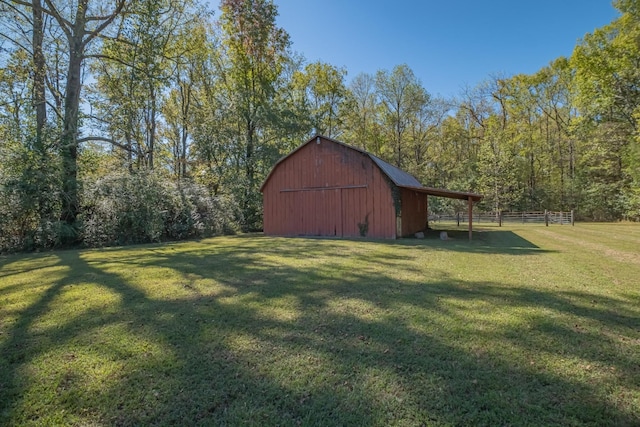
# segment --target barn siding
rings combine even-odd
[[[401,232],[401,236],[410,236],[420,231],[424,231],[426,227],[428,218],[427,205],[427,196],[428,195],[404,188],[401,188],[401,213],[402,217]]]
[[[363,224],[368,221],[367,237],[386,238],[395,238],[395,210],[389,186],[381,171],[366,154],[336,143],[322,139],[319,145],[315,139],[296,151],[276,166],[263,189],[264,199],[264,234],[290,236],[299,235],[346,236],[351,237],[360,236],[360,228],[357,224]],[[343,188],[361,186],[361,188]]]

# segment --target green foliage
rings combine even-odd
[[[382,150],[384,145],[379,118],[378,99],[375,84],[375,77],[369,74],[361,73],[353,78],[348,87],[345,103],[346,107],[343,111],[343,119],[345,123],[343,136],[345,140],[353,145],[361,148],[379,157],[383,156]]]
[[[594,128],[587,132],[588,138],[584,143],[582,155],[578,166],[579,187],[582,194],[581,214],[596,220],[611,220],[622,217],[625,211],[625,200],[627,196],[627,183],[625,177],[623,159],[623,151],[627,141],[625,126],[610,122],[606,122]]]
[[[346,88],[344,82],[346,70],[337,68],[329,64],[321,62],[317,62],[306,65],[305,70],[294,73],[292,80],[292,84],[297,91],[302,94],[303,106],[310,120],[310,125],[314,131],[310,133],[336,138],[342,133],[342,110],[346,94]]]
[[[429,102],[429,95],[415,76],[413,72],[407,65],[403,64],[395,67],[391,72],[382,69],[376,73],[376,89],[379,100],[380,117],[383,128],[387,131],[384,136],[391,153],[385,157],[395,165],[401,168],[406,166],[407,161],[410,157],[410,132],[415,129],[413,119],[420,117],[421,109]],[[413,142],[416,142],[414,134]]]
[[[586,36],[576,47],[571,61],[576,69],[576,85],[579,91],[578,99],[583,111],[588,118],[600,121],[623,122],[635,128],[634,113],[640,104],[640,92],[637,87],[640,82],[640,71],[637,64],[640,59],[640,47],[637,42],[640,32],[640,17],[625,12],[620,18]]]
[[[618,19],[586,36],[576,48],[571,61],[576,70],[576,85],[579,105],[584,115],[582,124],[586,142],[579,172],[583,178],[581,187],[591,211],[596,212],[593,216],[601,219],[636,218],[638,210],[637,190],[639,162],[637,152],[638,118],[640,114],[640,72],[638,66],[640,62],[640,47],[637,42],[640,37],[640,18],[637,1],[620,1],[614,3],[622,13]]]
[[[159,135],[160,122],[159,117],[163,104],[163,93],[171,87],[173,75],[178,81],[182,77],[184,62],[195,67],[198,59],[188,41],[190,36],[202,45],[204,40],[200,28],[194,23],[196,19],[189,9],[190,1],[177,2],[170,0],[146,0],[132,2],[122,24],[124,29],[118,38],[107,39],[100,48],[103,61],[94,63],[93,68],[96,78],[93,94],[101,126],[107,132],[131,167],[154,169],[155,154],[162,151]],[[169,126],[175,125],[175,121],[168,117]]]
[[[228,198],[211,196],[205,187],[186,180],[172,181],[157,173],[147,172],[130,173],[126,172],[115,172],[99,178],[94,182],[85,185],[81,218],[83,223],[83,241],[85,245],[92,246],[116,245],[207,237],[218,234],[235,232],[236,214],[233,201]]]
[[[626,209],[625,216],[626,219],[631,219],[636,221],[640,221],[640,134],[637,133],[627,148],[627,158],[629,162],[629,168],[630,190],[627,195],[628,198],[625,204]],[[636,116],[637,118],[640,113],[640,111]]]
[[[49,153],[38,153],[18,143],[2,151],[3,164],[0,168],[0,252],[21,251],[55,247],[59,243],[61,226],[58,220],[60,212],[59,193],[60,183],[59,166],[56,158]]]
[[[487,121],[483,144],[481,145],[478,158],[478,184],[480,192],[485,196],[482,202],[489,210],[498,211],[516,207],[522,195],[521,187],[519,189],[520,182],[517,178],[517,173],[522,159],[518,154],[515,147],[504,143],[511,139],[507,129],[503,129],[498,118],[494,116]]]
[[[232,159],[223,165],[233,180],[227,190],[236,196],[243,213],[243,230],[257,230],[262,228],[261,196],[259,189],[271,166],[277,159],[270,143],[271,136],[277,141],[280,137],[272,135],[272,131],[278,128],[280,110],[275,104],[277,90],[281,85],[281,77],[289,61],[288,51],[290,43],[289,37],[285,30],[276,25],[277,8],[272,0],[222,0],[220,7],[222,13],[220,17],[221,39],[221,59],[218,64],[221,81],[216,94],[222,102],[217,103],[224,108],[225,121],[221,124],[222,142],[230,149],[226,152]],[[208,153],[219,150],[204,145]],[[209,141],[216,145],[220,142],[214,137]]]

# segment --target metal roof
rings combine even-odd
[[[396,186],[403,187],[422,187],[422,185],[415,177],[404,171],[384,161],[372,154],[366,153],[379,167],[391,180]]]
[[[405,188],[426,194],[438,197],[452,198],[455,199],[466,200],[470,199],[476,202],[480,201],[484,197],[481,195],[476,193],[455,191],[451,190],[441,189],[421,186],[417,187],[407,186],[402,186],[400,187]]]

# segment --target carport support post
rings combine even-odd
[[[473,210],[473,201],[471,197],[468,197],[468,217],[469,215],[468,228],[469,239],[471,242],[472,238],[472,228],[473,220],[472,216]]]

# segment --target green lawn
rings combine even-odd
[[[0,257],[0,425],[456,425],[640,426],[640,224],[579,224],[575,226],[534,226],[482,227],[469,243],[465,232],[449,229],[454,240],[437,239],[386,241],[269,238],[258,235],[215,238],[201,241],[96,250],[78,250]]]

